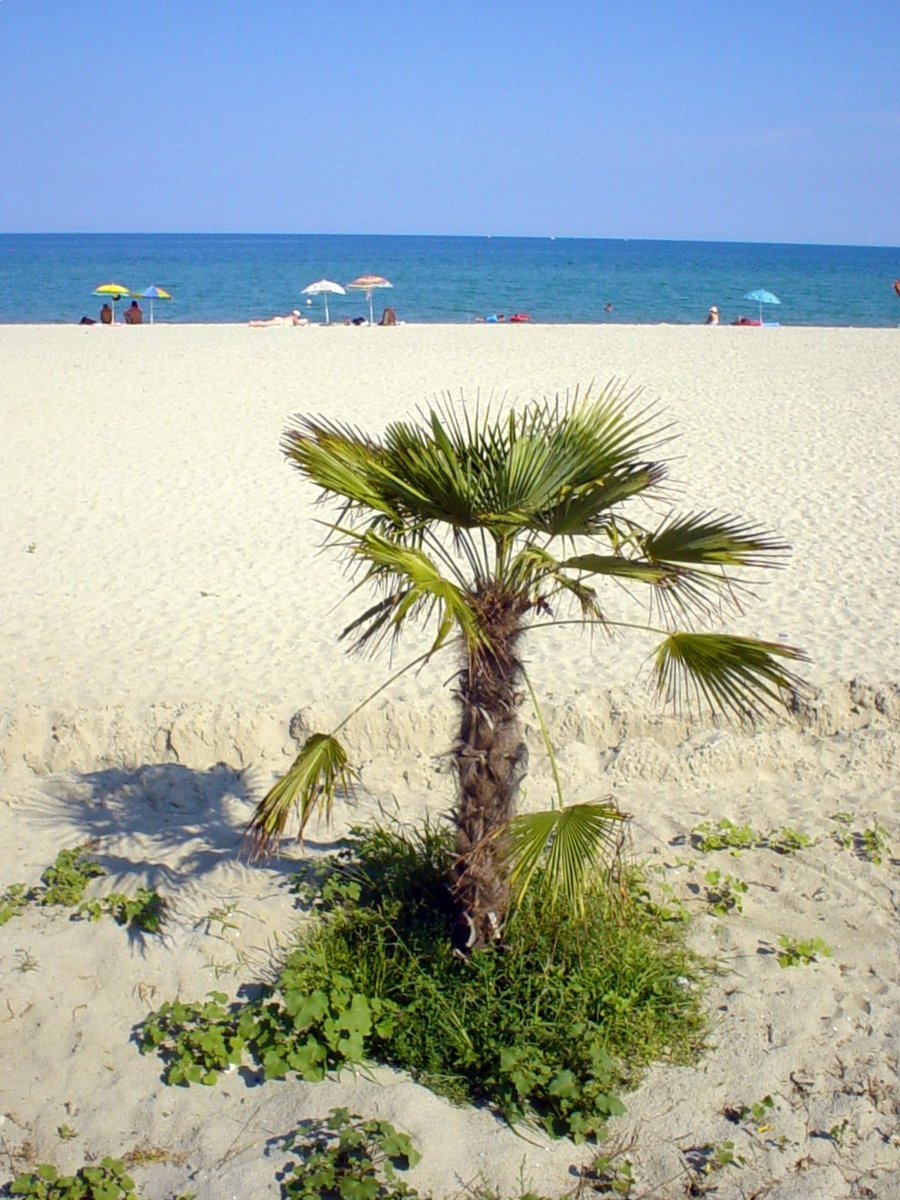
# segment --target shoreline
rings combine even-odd
[[[513,325],[519,328],[566,330],[611,328],[628,330],[712,328],[722,330],[732,328],[831,332],[857,330],[862,331],[882,331],[900,328],[900,312],[896,321],[879,324],[840,324],[824,325],[793,322],[764,322],[762,326],[744,325],[726,321],[711,327],[706,326],[702,319],[681,322],[671,321],[626,322],[613,319],[574,322],[554,321],[533,318],[526,322],[511,322],[507,320],[495,323],[473,318],[456,322],[413,320],[399,320],[394,328],[405,327],[454,330],[484,326],[495,329]],[[232,329],[250,327],[250,321],[177,321],[158,319],[152,323],[145,319],[140,326],[128,326],[134,328],[214,329],[225,328]],[[0,321],[0,329],[23,329],[108,328],[95,319],[93,325],[81,325],[78,320],[51,322],[29,321]],[[310,319],[308,325],[296,328],[348,328],[344,320],[333,320],[329,323]],[[125,327],[125,323],[119,319],[113,328]],[[368,322],[356,328],[370,328]]]

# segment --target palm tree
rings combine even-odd
[[[517,887],[525,885],[547,844],[563,884],[574,892],[586,857],[606,834],[615,810],[604,804],[560,806],[555,814],[513,819],[527,758],[519,711],[529,685],[518,649],[524,632],[566,622],[555,619],[560,601],[574,605],[574,623],[612,627],[593,584],[598,578],[649,587],[662,623],[654,662],[657,687],[668,701],[699,701],[713,710],[743,717],[790,700],[802,681],[779,661],[805,657],[793,647],[692,629],[694,618],[708,616],[723,603],[738,604],[739,585],[729,569],[780,566],[789,547],[765,531],[736,518],[706,512],[661,516],[648,528],[624,511],[637,496],[658,506],[667,468],[649,456],[670,436],[652,407],[640,408],[637,394],[613,383],[601,392],[534,402],[520,409],[438,401],[418,421],[391,423],[380,441],[327,419],[301,415],[285,433],[282,448],[293,465],[341,508],[328,538],[359,577],[351,590],[371,583],[379,596],[344,632],[357,648],[371,648],[419,617],[435,624],[434,641],[413,666],[451,644],[462,658],[456,684],[461,718],[454,754],[458,783],[453,889],[457,914],[454,942],[467,953],[498,938]],[[254,854],[273,848],[295,808],[303,828],[316,808],[330,812],[336,793],[352,783],[347,757],[335,735],[338,730],[309,738],[289,771],[257,805],[249,829]]]

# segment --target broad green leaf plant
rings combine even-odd
[[[740,570],[782,566],[790,547],[765,530],[733,516],[704,511],[677,516],[664,507],[667,469],[653,454],[672,436],[656,409],[616,382],[595,393],[591,388],[517,407],[441,399],[414,421],[392,422],[380,439],[323,417],[298,416],[284,434],[283,450],[293,466],[338,508],[325,544],[343,557],[354,578],[351,588],[374,591],[374,601],[342,633],[356,649],[372,649],[399,636],[411,622],[426,622],[434,632],[430,647],[404,671],[449,648],[458,657],[459,728],[454,754],[459,796],[452,815],[456,830],[454,943],[466,954],[499,938],[511,907],[542,861],[553,899],[578,905],[587,867],[612,840],[622,814],[607,801],[564,805],[547,732],[520,657],[521,639],[553,624],[614,628],[599,591],[604,584],[649,589],[658,624],[626,626],[657,638],[654,665],[656,689],[664,700],[742,719],[790,703],[802,682],[789,666],[806,656],[786,645],[695,629],[696,624],[740,603]],[[314,812],[331,810],[335,797],[352,783],[352,771],[337,735],[346,721],[331,732],[311,735],[286,775],[259,801],[248,831],[254,853],[267,852],[277,843],[292,812],[299,814],[301,832]],[[556,806],[551,812],[516,816],[516,800],[527,758],[520,717],[523,696],[531,694],[556,779]]]

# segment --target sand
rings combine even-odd
[[[285,882],[302,851],[293,841],[269,865],[250,868],[234,855],[254,799],[290,760],[306,729],[327,728],[387,675],[387,662],[346,658],[334,636],[358,609],[337,603],[345,585],[336,562],[316,554],[324,512],[278,451],[289,414],[309,410],[376,431],[440,393],[528,398],[614,377],[628,380],[678,423],[673,469],[680,509],[731,511],[775,529],[794,547],[788,568],[767,578],[729,628],[805,647],[812,693],[796,720],[742,730],[679,718],[657,709],[646,686],[647,640],[603,642],[566,629],[533,636],[524,650],[556,741],[569,799],[614,795],[633,818],[634,849],[698,915],[691,943],[722,963],[711,990],[712,1045],[694,1068],[656,1067],[611,1127],[612,1145],[627,1146],[641,1196],[676,1197],[709,1182],[721,1197],[892,1197],[900,1193],[900,975],[897,952],[900,615],[900,337],[888,330],[631,327],[440,327],[263,329],[161,326],[128,328],[0,327],[0,679],[0,892],[12,882],[34,883],[61,848],[92,840],[108,874],[91,892],[156,887],[171,900],[166,937],[136,940],[111,922],[71,923],[64,912],[33,908],[0,928],[0,1179],[42,1160],[70,1169],[97,1155],[130,1156],[143,1200],[277,1197],[282,1135],[337,1104],[389,1119],[414,1135],[424,1156],[409,1182],[443,1197],[478,1179],[517,1197],[522,1179],[550,1197],[570,1189],[586,1149],[508,1129],[488,1112],[455,1108],[404,1077],[382,1069],[313,1086],[292,1082],[257,1085],[238,1072],[214,1089],[164,1087],[157,1059],[139,1056],[129,1035],[150,1009],[176,994],[191,1000],[267,978],[298,917]],[[349,824],[387,807],[413,819],[453,802],[445,759],[454,720],[446,659],[384,693],[347,733],[364,781],[357,808],[314,832],[309,853],[319,853]],[[790,825],[815,843],[790,858],[767,850],[703,856],[689,846],[690,829],[723,816],[764,831]],[[716,867],[748,883],[742,912],[717,918],[702,900],[702,874]],[[806,967],[780,969],[774,954],[780,936],[825,938],[834,954]],[[745,1161],[702,1180],[689,1165],[692,1149],[729,1140]],[[879,864],[837,842],[839,811],[858,834],[879,827],[890,845]],[[545,804],[551,780],[529,717],[532,755],[525,804]],[[773,1096],[767,1133],[730,1122],[723,1112]]]

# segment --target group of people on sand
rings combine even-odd
[[[705,320],[705,325],[718,325],[720,322],[720,314],[717,306],[714,305],[709,308],[707,316]],[[761,321],[742,315],[731,322],[731,325],[738,326],[760,326]]]
[[[270,318],[251,320],[248,325],[255,328],[266,327],[277,327],[306,326],[310,324],[309,320],[301,315],[300,311],[296,309],[284,316],[276,315]],[[386,307],[378,324],[378,326],[393,326],[398,324],[395,310],[391,307]],[[361,317],[354,318],[344,317],[342,324],[356,326],[367,325],[368,321]]]
[[[139,325],[143,323],[143,312],[135,299],[123,312],[123,320],[126,325]],[[106,301],[101,308],[99,316],[99,323],[103,325],[111,325],[115,324],[113,307]],[[78,324],[85,325],[92,325],[97,323],[92,319],[84,315]]]

